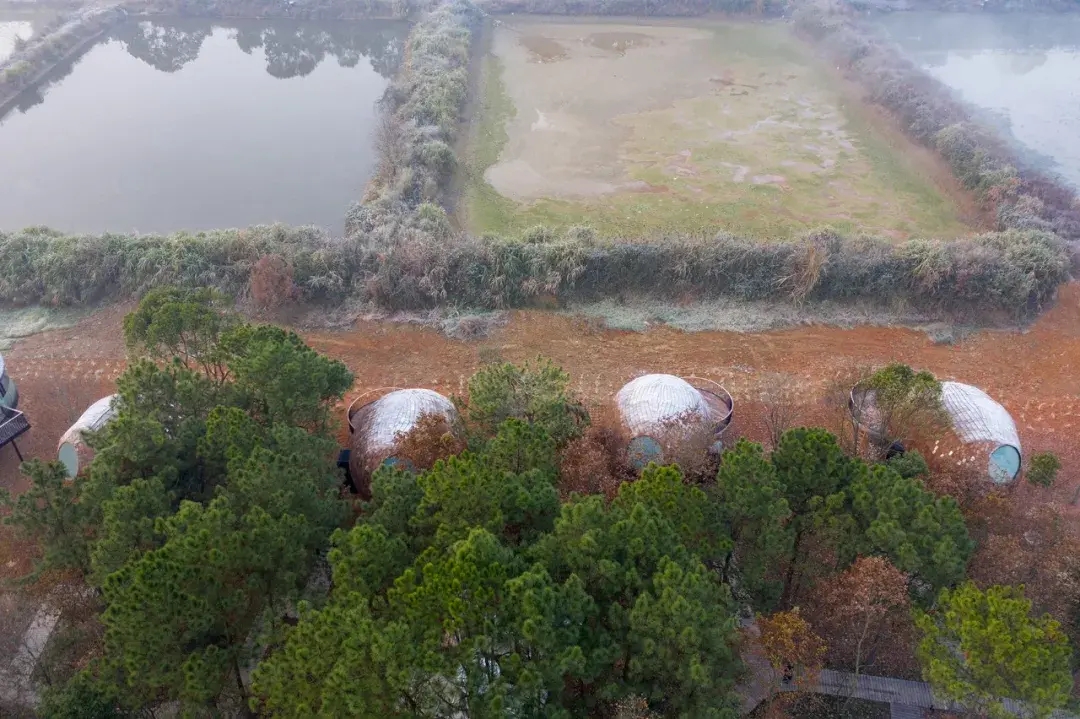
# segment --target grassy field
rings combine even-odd
[[[874,128],[867,110],[846,96],[835,79],[782,24],[717,23],[691,28],[667,24],[636,25],[538,21],[529,19],[497,26],[479,72],[480,101],[471,134],[463,208],[465,224],[474,232],[516,232],[538,223],[558,227],[587,223],[606,236],[643,237],[672,231],[705,233],[722,230],[762,237],[784,237],[825,224],[848,232],[865,231],[902,239],[912,236],[952,237],[968,233],[955,204],[931,179],[938,170],[901,138]]]

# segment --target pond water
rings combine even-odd
[[[896,13],[879,19],[879,24],[908,54],[931,74],[960,93],[961,97],[987,112],[984,118],[1016,143],[1025,158],[1035,166],[1057,174],[1080,189],[1080,13],[1057,15],[1018,14],[990,15],[935,13]]]
[[[348,204],[360,197],[374,167],[375,106],[400,62],[408,25],[389,21],[315,23],[284,21],[215,21],[179,19],[134,22],[119,27],[71,64],[58,67],[42,86],[19,97],[18,106],[0,120],[0,155],[3,159],[4,192],[0,192],[0,230],[40,224],[71,232],[123,231],[162,232],[244,226],[263,223],[318,224],[340,233]]]

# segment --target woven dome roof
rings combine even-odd
[[[630,381],[620,389],[616,396],[616,403],[623,421],[632,435],[646,435],[663,428],[666,423],[677,418],[686,419],[697,416],[703,423],[710,420],[709,406],[701,392],[681,378],[666,374],[648,374]]]

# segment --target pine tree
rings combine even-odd
[[[1047,616],[1031,617],[1031,605],[1020,588],[995,586],[982,591],[969,581],[953,590],[943,591],[933,612],[918,614],[917,624],[923,635],[918,652],[925,677],[939,694],[997,719],[1016,715],[1002,701],[1007,698],[1019,702],[1032,717],[1046,717],[1069,701],[1073,683],[1070,667],[1071,651],[1068,640],[1058,623]]]

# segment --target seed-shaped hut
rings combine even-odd
[[[93,457],[93,451],[85,442],[83,432],[99,430],[115,416],[114,401],[117,395],[110,395],[93,403],[61,437],[58,447],[58,458],[65,468],[69,477],[73,478],[88,466]]]
[[[1009,484],[1019,476],[1022,464],[1022,450],[1015,423],[1006,409],[979,388],[955,382],[942,382],[942,403],[951,420],[953,429],[958,439],[969,451],[964,459],[987,462],[987,474],[991,481],[997,484]],[[940,455],[942,447],[935,450]]]
[[[680,448],[702,437],[707,444],[707,450],[714,450],[723,432],[731,422],[733,411],[733,401],[729,393],[719,384],[698,378],[685,379],[667,374],[648,374],[632,380],[622,387],[616,395],[615,402],[622,430],[626,437],[626,458],[631,467],[639,470],[650,462],[672,461]]]
[[[5,361],[2,354],[0,354],[0,406],[12,409],[17,409],[18,401],[18,391],[14,382],[7,373]]]
[[[938,438],[931,452],[936,456],[949,459],[960,466],[972,463],[985,463],[987,476],[994,484],[1009,484],[1019,476],[1022,463],[1022,450],[1015,423],[1006,409],[978,387],[944,380],[941,384],[941,401],[953,432]],[[857,387],[852,390],[850,405],[854,418],[873,440],[881,441],[884,433],[881,424],[881,416],[875,404],[874,391]]]
[[[349,472],[357,492],[365,498],[370,498],[370,479],[375,470],[384,465],[411,468],[411,461],[406,457],[398,456],[400,438],[416,427],[421,418],[429,414],[443,417],[451,431],[460,432],[460,419],[455,406],[447,397],[427,388],[392,389],[376,399],[362,402],[371,395],[362,395],[349,406],[348,419],[351,438],[351,450],[349,460]]]

